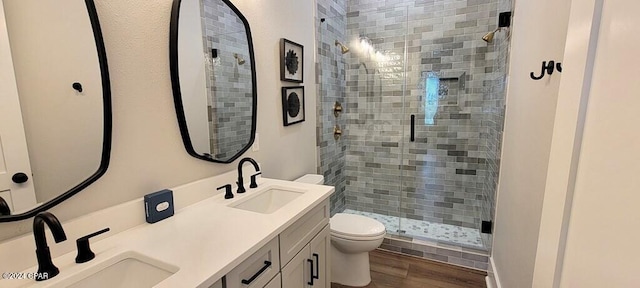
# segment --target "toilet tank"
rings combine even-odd
[[[293,181],[297,182],[301,182],[304,183],[321,185],[324,184],[324,177],[323,175],[313,174],[307,174]]]

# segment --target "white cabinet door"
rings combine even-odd
[[[328,225],[310,242],[309,246],[311,255],[310,259],[314,260],[314,269],[312,277],[313,279],[313,287],[331,288],[330,273],[331,270],[329,266],[331,262],[329,258],[330,256],[330,229]]]
[[[310,268],[311,268],[309,256],[309,247],[307,246],[300,251],[281,271],[282,279],[282,288],[297,288],[308,287],[308,283],[310,278]]]
[[[21,172],[31,178],[31,170],[26,143],[16,82],[5,19],[4,8],[0,4],[0,192],[6,195],[10,192],[12,210],[23,210],[32,208],[36,203],[33,181],[30,178],[27,182],[19,184],[14,183],[11,179],[14,174]]]
[[[308,246],[306,246],[281,270],[282,278],[282,288],[297,288],[310,287],[308,283],[309,283],[311,276],[310,272],[311,266],[311,259],[309,258],[310,250]]]
[[[330,287],[330,259],[328,258],[330,253],[330,234],[329,225],[327,225],[282,269],[282,288],[300,288],[304,287],[311,288],[326,288]]]
[[[224,288],[223,284],[223,280],[221,279],[219,280],[212,285],[208,287],[210,288]]]

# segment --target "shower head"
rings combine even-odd
[[[237,61],[238,65],[241,65],[245,64],[246,61],[241,57],[238,54],[234,54],[234,57]]]
[[[340,46],[341,50],[341,53],[344,54],[348,53],[350,49],[343,44],[337,40],[335,40],[335,44],[336,46]]]
[[[496,32],[497,32],[501,29],[499,28],[496,29],[496,30],[489,32],[482,37],[482,41],[483,40],[488,43],[492,43]]]
[[[509,12],[503,12],[499,14],[498,28],[495,30],[486,34],[481,39],[488,43],[492,43],[493,40],[496,33],[504,28],[507,28],[511,26],[511,20],[512,12],[508,11]]]

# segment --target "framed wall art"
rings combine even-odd
[[[281,65],[280,70],[281,81],[286,81],[290,82],[303,83],[303,46],[289,40],[282,38],[280,45],[280,61]]]
[[[283,116],[283,120],[284,126],[288,126],[294,124],[302,122],[305,120],[304,89],[303,85],[296,87],[282,87],[282,94]]]

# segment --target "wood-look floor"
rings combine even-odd
[[[370,253],[370,261],[372,282],[366,288],[486,288],[485,278],[486,273],[479,271],[445,264],[414,257],[402,255],[390,252],[378,250],[375,250]],[[348,286],[332,283],[332,288],[348,288]]]

